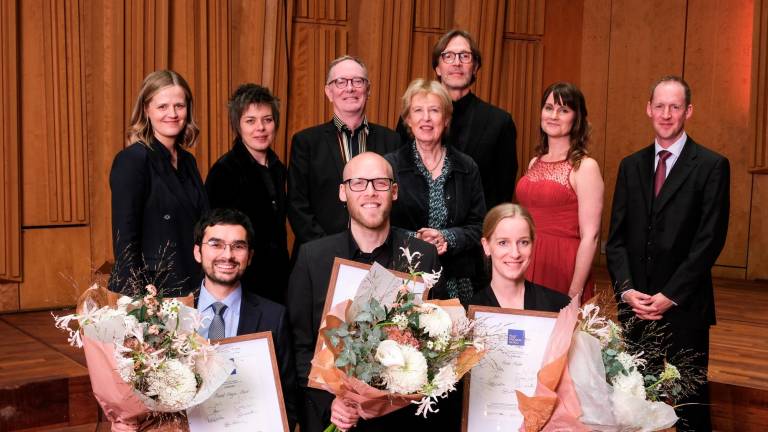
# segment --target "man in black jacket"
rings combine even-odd
[[[341,182],[344,165],[354,156],[365,151],[370,151],[383,155],[399,147],[401,141],[395,132],[385,127],[368,122],[365,115],[365,109],[370,90],[367,69],[360,59],[348,55],[333,60],[329,67],[324,92],[333,106],[334,115],[331,121],[300,131],[293,136],[288,174],[288,218],[295,236],[294,247],[294,256],[300,245],[306,242],[343,231],[348,225],[348,217],[343,203],[338,201],[338,187]]]
[[[509,113],[482,100],[469,90],[476,79],[476,75],[482,63],[481,54],[472,36],[466,31],[455,29],[443,35],[433,48],[431,62],[438,79],[446,88],[453,101],[453,110],[447,142],[460,151],[472,157],[479,167],[487,210],[498,204],[511,201],[514,193],[518,165],[516,149],[516,126]],[[401,118],[396,129],[404,142],[411,142],[413,138],[409,135]]]
[[[389,217],[393,200],[397,199],[398,187],[394,182],[392,168],[384,158],[372,152],[366,152],[355,157],[345,166],[343,179],[337,187],[337,198],[346,203],[350,219],[350,227],[342,232],[306,243],[299,251],[298,259],[290,277],[287,295],[291,325],[293,329],[297,374],[303,395],[300,409],[300,423],[302,432],[322,431],[332,419],[336,424],[355,423],[358,419],[349,417],[331,419],[331,405],[334,400],[333,394],[307,387],[310,365],[314,352],[334,258],[339,257],[369,264],[376,262],[388,268],[407,272],[407,262],[400,251],[400,247],[408,247],[411,253],[421,252],[419,269],[426,272],[439,270],[437,252],[434,246],[423,241],[409,236],[405,231],[390,226]],[[439,288],[435,287],[433,295],[440,296]],[[411,412],[409,418],[418,419]],[[365,427],[362,421],[358,426]]]
[[[709,327],[716,323],[711,269],[725,244],[729,215],[729,160],[698,144],[685,134],[684,123],[692,115],[691,94],[688,84],[681,77],[667,76],[658,81],[654,87],[646,109],[656,135],[654,143],[622,160],[619,168],[613,203],[609,238],[606,248],[608,267],[615,289],[624,309],[639,320],[628,336],[636,342],[644,342],[637,335],[650,322],[660,322],[670,344],[667,357],[674,364],[676,354],[697,353],[694,363],[706,372],[708,364]],[[711,431],[706,383],[692,399],[675,402],[685,405],[677,411],[681,421],[677,430]]]
[[[215,339],[268,331],[272,334],[286,412],[291,430],[295,427],[297,416],[297,393],[291,332],[285,307],[243,288],[241,281],[244,271],[253,257],[253,250],[250,246],[254,238],[253,228],[247,215],[237,210],[219,208],[212,210],[203,216],[194,228],[194,256],[203,269],[204,279],[195,295],[195,305],[209,325],[200,333],[209,339]],[[254,367],[263,367],[266,365],[250,365]]]

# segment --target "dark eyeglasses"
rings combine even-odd
[[[239,240],[231,243],[227,243],[223,241],[215,239],[211,239],[203,243],[207,245],[211,248],[217,251],[222,252],[229,246],[232,253],[242,253],[248,251],[249,247],[248,243],[245,241]]]
[[[376,178],[372,179],[360,178],[353,178],[343,181],[348,185],[349,189],[355,192],[361,192],[366,190],[369,183],[373,183],[373,189],[377,191],[386,191],[390,190],[391,186],[394,182],[394,180],[389,178]]]
[[[440,55],[443,61],[447,64],[451,64],[455,63],[457,57],[461,63],[466,64],[471,63],[473,59],[473,54],[470,52],[459,52],[444,51]]]
[[[341,77],[330,81],[327,83],[328,85],[333,84],[338,89],[345,89],[351,81],[353,88],[362,88],[367,84],[368,80],[365,78],[358,77],[352,78],[345,78]]]

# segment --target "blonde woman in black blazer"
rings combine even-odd
[[[179,74],[170,70],[154,71],[145,78],[133,109],[128,134],[129,145],[115,156],[110,174],[110,186],[112,194],[112,229],[115,264],[110,281],[110,289],[117,292],[130,293],[150,282],[166,289],[165,295],[188,295],[200,283],[199,268],[193,256],[193,230],[195,222],[208,207],[208,199],[194,156],[185,149],[193,146],[198,140],[199,130],[193,119],[193,100],[189,86]]]

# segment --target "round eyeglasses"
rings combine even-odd
[[[458,57],[459,63],[467,64],[472,62],[473,58],[473,54],[470,52],[459,52],[445,51],[440,54],[442,60],[447,64],[454,64]]]
[[[391,186],[394,182],[394,180],[389,178],[376,178],[372,179],[360,178],[354,178],[343,181],[348,185],[349,189],[355,192],[361,192],[366,190],[370,182],[373,186],[374,191],[381,191],[381,192],[390,190]]]
[[[338,89],[345,89],[350,82],[353,88],[361,88],[365,86],[369,81],[365,78],[360,77],[350,78],[346,78],[340,77],[335,79],[328,82],[328,85],[332,84]]]

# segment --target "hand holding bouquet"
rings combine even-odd
[[[85,292],[79,302],[78,313],[56,318],[56,327],[69,331],[69,342],[74,346],[84,348],[94,394],[113,426],[113,430],[137,430],[140,420],[150,413],[179,412],[204,401],[224,382],[234,367],[230,360],[222,358],[196,331],[202,324],[199,313],[179,299],[163,299],[157,288],[151,284],[134,297],[123,296],[116,299],[117,295],[95,285]],[[70,326],[77,322],[75,329]]]

